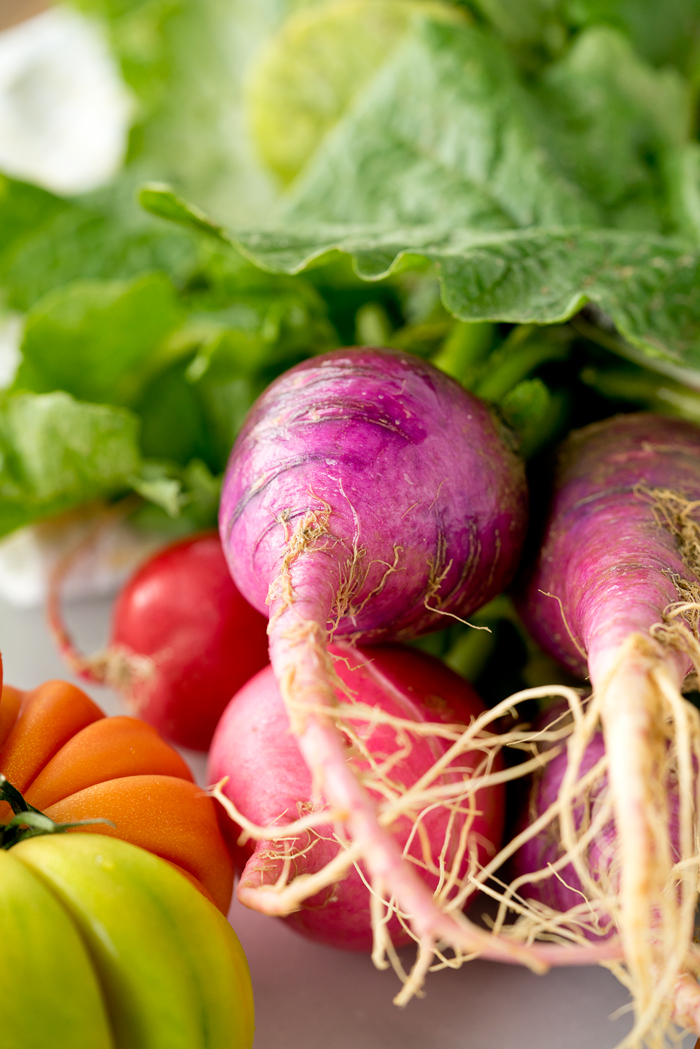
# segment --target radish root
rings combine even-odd
[[[348,612],[367,575],[362,564],[364,551],[331,534],[328,506],[322,503],[287,530],[287,552],[270,592],[270,656],[298,745],[315,780],[313,809],[267,827],[253,827],[215,787],[215,793],[245,837],[265,842],[238,888],[240,901],[267,914],[285,915],[356,868],[370,889],[375,966],[393,968],[404,985],[396,1000],[401,1005],[420,992],[427,972],[458,965],[475,956],[522,964],[540,972],[551,965],[600,963],[611,969],[634,996],[635,1026],[620,1046],[661,1046],[671,1018],[696,1025],[700,1015],[699,966],[690,953],[700,857],[697,836],[697,771],[700,767],[700,716],[679,694],[683,669],[689,661],[700,671],[700,586],[677,580],[678,600],[648,635],[633,634],[601,676],[591,698],[563,685],[529,689],[508,698],[466,727],[408,721],[356,702],[335,673],[327,646],[340,615]],[[567,746],[568,769],[557,800],[482,868],[467,853],[469,824],[479,788],[535,772]],[[499,869],[526,841],[550,827],[561,837],[562,850],[555,864],[508,884],[499,879]],[[414,822],[413,840],[420,842],[424,817],[436,805],[447,806],[453,815],[440,857],[400,848],[388,832],[396,820],[408,814]],[[556,696],[566,699],[569,718],[538,732],[520,728],[496,734],[495,725],[528,699]],[[392,781],[392,767],[418,735],[439,737],[451,746],[410,789]],[[559,913],[521,895],[522,883],[563,876],[571,863],[583,887],[578,905]],[[672,520],[695,570],[700,532],[684,507],[656,491],[639,495],[654,499],[660,525]],[[613,818],[618,827],[636,827],[618,834],[618,854],[590,870],[590,846]],[[418,945],[415,965],[408,974],[388,937],[387,924],[396,916]],[[339,846],[334,859],[312,874],[296,875],[295,860],[329,837]],[[389,758],[374,759],[367,741],[377,723],[392,725],[399,747]],[[461,912],[480,891],[498,906],[487,930],[473,923]],[[609,755],[581,776],[583,755],[602,722]],[[679,859],[669,838],[668,785],[677,786],[680,809]],[[501,769],[495,759],[504,749],[521,750],[522,763]],[[348,550],[335,587],[328,582],[328,563],[338,563],[339,545]],[[459,756],[480,754],[478,766],[459,771]],[[419,866],[439,877],[433,894],[420,877]],[[400,548],[379,585],[400,568]],[[354,771],[353,757],[364,766]]]
[[[83,534],[57,561],[49,579],[46,606],[47,623],[60,654],[72,671],[80,678],[92,684],[105,685],[125,694],[132,693],[135,685],[145,683],[154,676],[156,669],[154,661],[120,646],[112,646],[91,656],[87,656],[79,651],[68,629],[61,607],[61,591],[66,580],[76,566],[94,550],[104,533],[126,519],[140,503],[136,496],[128,496],[112,505],[95,504],[92,516],[86,518]]]
[[[552,694],[552,688],[528,690],[483,713],[467,727],[437,723],[417,723],[359,703],[342,702],[305,704],[305,724],[323,718],[350,741],[350,755],[361,760],[365,768],[354,773],[345,761],[353,792],[363,793],[379,832],[368,845],[348,819],[348,807],[341,783],[339,800],[316,804],[292,818],[284,813],[274,825],[253,826],[223,793],[223,783],[211,790],[240,830],[239,845],[253,838],[262,844],[245,869],[237,892],[241,903],[277,917],[298,909],[302,903],[337,882],[354,865],[370,891],[375,966],[393,968],[404,985],[395,1002],[402,1005],[419,993],[428,970],[457,966],[477,956],[530,965],[540,971],[554,964],[582,964],[619,958],[618,945],[588,943],[583,935],[564,933],[552,943],[533,943],[533,937],[521,935],[522,927],[500,925],[495,934],[472,924],[461,911],[480,889],[499,895],[492,886],[493,874],[507,854],[507,849],[480,871],[472,852],[465,875],[461,874],[476,795],[490,784],[519,778],[551,759],[571,729],[560,726],[535,734],[527,729],[496,734],[492,727],[526,699]],[[453,815],[438,858],[427,847],[417,856],[408,852],[414,837],[410,837],[402,853],[387,832],[401,815],[411,816],[414,836],[421,837],[423,819],[435,805],[448,807]],[[393,781],[391,773],[398,756],[411,746],[411,735],[434,736],[452,744],[425,775],[408,788]],[[387,924],[394,915],[417,944],[416,965],[407,974],[388,936]],[[296,874],[295,860],[331,836],[339,848],[333,860],[312,874]],[[380,760],[373,759],[368,744],[375,725],[389,724],[397,734],[398,752]],[[529,759],[514,768],[494,769],[495,758],[504,747],[522,749]],[[432,894],[416,872],[418,866],[438,876],[438,886]],[[459,756],[477,752],[481,757],[476,767],[459,771]],[[524,901],[510,902],[509,914],[532,916],[533,911]],[[397,879],[393,867],[380,868],[388,851],[390,864],[397,853],[402,877]],[[537,754],[534,739],[548,741],[551,749]],[[314,637],[314,631],[295,631],[295,640]],[[577,691],[564,688],[572,703],[581,704]],[[298,697],[293,697],[295,713],[300,713]],[[459,817],[460,834],[452,829]]]

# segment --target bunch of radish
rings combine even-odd
[[[236,585],[255,607],[268,610],[271,662],[295,740],[310,772],[314,793],[324,798],[329,810],[323,818],[342,828],[365,872],[372,894],[393,904],[419,943],[421,968],[439,940],[458,949],[535,962],[526,948],[489,937],[454,908],[441,908],[383,821],[375,798],[352,770],[337,714],[337,690],[343,688],[328,651],[328,639],[348,637],[357,643],[407,639],[438,627],[447,615],[465,616],[503,589],[515,570],[525,532],[526,497],[523,466],[488,407],[431,366],[396,350],[356,349],[335,351],[295,367],[273,383],[254,406],[234,446],[224,481],[220,513],[221,538]],[[246,891],[248,904],[277,915],[299,907],[299,886],[263,883]]]
[[[215,572],[254,608],[233,622],[227,639],[183,578],[172,589],[170,628],[189,612],[195,643],[146,639],[154,623],[132,584],[118,602],[113,642],[132,703],[180,743],[205,747],[228,698],[239,689],[215,732],[208,772],[241,877],[237,895],[247,906],[282,917],[309,936],[353,949],[369,949],[380,966],[409,938],[419,945],[416,965],[397,1001],[415,994],[436,950],[522,963],[540,971],[553,964],[614,963],[634,994],[637,1021],[631,1038],[649,1037],[671,1015],[700,1030],[699,962],[691,945],[695,905],[700,717],[679,691],[689,671],[700,668],[700,431],[690,424],[643,414],[617,417],[571,435],[561,453],[539,556],[523,569],[517,588],[522,618],[540,645],[577,676],[590,678],[594,694],[553,686],[515,695],[488,712],[471,689],[436,660],[396,645],[468,616],[510,584],[526,537],[525,471],[506,430],[489,408],[431,365],[395,350],[364,348],[337,351],[306,361],[278,378],[255,404],[233,448],[222,490],[219,533],[235,588],[218,560]],[[502,908],[520,915],[514,926],[499,918],[492,933],[468,920],[462,908],[512,856],[515,880],[502,895]],[[563,728],[495,727],[524,698],[560,693],[568,700],[569,724]],[[499,852],[503,821],[503,783],[540,768],[514,839]],[[246,631],[255,616],[268,623],[270,666],[251,677],[266,659]],[[189,691],[177,689],[190,672],[162,670],[180,647],[201,676]],[[192,559],[201,539],[183,544],[143,570],[142,584],[187,551]],[[241,679],[215,685],[214,666],[238,665]],[[518,766],[502,759],[509,745],[538,751]],[[78,662],[64,631],[61,644],[84,674],[98,672]],[[204,570],[185,569],[206,588]]]

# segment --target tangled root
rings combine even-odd
[[[374,964],[393,968],[403,985],[395,1000],[402,1005],[421,991],[426,974],[479,956],[543,970],[552,965],[598,963],[608,966],[630,991],[635,1004],[635,1026],[620,1046],[662,1046],[671,1018],[700,1029],[699,967],[691,948],[700,854],[697,829],[700,716],[682,697],[674,678],[675,654],[682,651],[700,671],[699,595],[677,583],[679,599],[649,636],[634,635],[620,651],[618,661],[590,699],[580,690],[559,686],[528,689],[508,698],[466,727],[414,722],[353,701],[336,674],[327,649],[328,625],[338,621],[338,610],[354,608],[366,576],[359,550],[350,551],[339,594],[318,586],[317,559],[300,555],[328,551],[343,541],[331,534],[325,505],[296,525],[280,578],[271,590],[271,659],[299,746],[314,779],[314,805],[293,820],[256,828],[224,797],[220,785],[212,791],[241,830],[241,841],[253,838],[266,844],[237,890],[242,903],[266,913],[285,916],[356,868],[370,890]],[[478,791],[540,770],[566,747],[569,764],[557,798],[494,857],[481,867],[468,839]],[[555,862],[508,885],[500,876],[505,862],[528,840],[546,832],[560,836],[561,850]],[[436,737],[449,746],[429,771],[408,788],[393,777],[394,766],[418,735]],[[524,882],[563,877],[572,864],[580,883],[580,903],[561,913],[521,894]],[[514,722],[511,731],[495,731],[526,700],[558,696],[566,700],[568,717],[536,733]],[[618,853],[593,871],[589,862],[590,846],[613,818],[620,828],[637,820],[639,834],[620,833]],[[437,805],[451,813],[440,854],[409,847],[422,839],[424,818]],[[609,754],[581,775],[582,757],[602,721],[610,738],[622,742],[623,756]],[[296,874],[296,860],[330,835],[338,848],[333,859],[314,874]],[[388,935],[388,923],[395,918],[417,944],[414,966],[407,972]],[[366,741],[376,724],[390,725],[397,737],[396,754],[374,759]],[[481,892],[497,906],[488,930],[471,922],[462,911]],[[669,836],[668,787],[676,789],[679,799],[679,858],[675,859]],[[389,831],[401,816],[411,817],[415,831],[402,851]],[[636,795],[613,769],[627,768],[631,759],[632,778],[643,789]],[[681,527],[689,558],[697,550],[685,515]],[[500,768],[499,755],[520,750],[520,763]],[[471,755],[462,777],[454,774],[461,755]],[[427,872],[438,885],[432,893],[420,875]]]
[[[423,821],[434,806],[446,806],[453,816],[440,855],[404,848],[401,858],[406,867],[429,872],[438,881],[423,925],[417,924],[415,911],[389,877],[377,876],[368,860],[374,846],[348,826],[348,810],[335,799],[314,805],[290,823],[254,827],[216,788],[214,792],[247,839],[264,840],[266,870],[239,887],[240,901],[270,914],[290,914],[316,893],[342,879],[354,865],[370,890],[375,966],[394,969],[403,986],[395,1000],[401,1006],[420,993],[428,972],[457,967],[477,955],[542,968],[550,965],[600,963],[610,968],[630,992],[636,1004],[635,1026],[620,1046],[665,1046],[670,1021],[700,1025],[699,964],[689,961],[700,854],[695,826],[698,803],[695,771],[700,767],[700,719],[659,663],[652,661],[649,685],[654,718],[661,703],[662,743],[656,755],[659,767],[648,783],[670,785],[679,795],[679,860],[670,856],[667,824],[651,828],[663,847],[653,853],[652,874],[663,883],[639,928],[648,954],[636,955],[624,939],[629,903],[621,883],[622,860],[619,854],[592,872],[588,852],[613,817],[615,797],[604,785],[609,772],[609,754],[580,775],[582,757],[599,726],[606,701],[604,688],[587,699],[581,691],[563,686],[529,689],[508,698],[467,726],[413,722],[341,696],[332,706],[308,696],[303,722],[329,721],[349,741],[351,754],[363,763],[355,781],[371,798],[378,826],[387,832],[401,815],[410,815],[419,838]],[[567,747],[568,769],[557,799],[482,867],[472,852],[463,873],[470,818],[478,791],[540,770]],[[561,837],[561,855],[544,869],[507,883],[500,878],[504,863],[527,841],[549,830]],[[565,912],[558,912],[520,894],[524,883],[563,876],[572,863],[582,886],[580,903]],[[394,765],[420,735],[437,737],[447,749],[422,778],[407,788],[393,778]],[[537,733],[514,722],[511,730],[495,732],[523,701],[559,695],[567,702],[567,715]],[[330,835],[338,847],[334,860],[312,874],[295,875],[295,857]],[[392,945],[386,927],[395,917],[416,943],[416,960],[409,972]],[[472,925],[461,912],[480,892],[496,902],[488,933]],[[397,752],[381,759],[372,758],[367,743],[375,724],[391,725],[397,740]],[[649,658],[656,644],[634,640],[620,660],[620,673],[630,658]],[[449,776],[462,754],[480,759],[463,777]],[[507,751],[520,751],[521,763],[500,769],[497,757]],[[462,830],[455,848],[455,825]],[[649,972],[638,972],[648,958]]]
[[[306,706],[306,719],[331,717],[351,744],[350,753],[364,765],[355,773],[359,785],[371,796],[378,825],[390,842],[389,830],[401,816],[410,816],[414,828],[400,856],[408,870],[427,872],[437,884],[432,895],[423,881],[419,882],[431,906],[420,900],[422,927],[389,872],[384,879],[372,869],[372,846],[346,830],[349,817],[342,806],[317,802],[292,820],[263,827],[252,824],[223,793],[223,783],[211,789],[240,831],[239,845],[252,839],[265,844],[239,884],[238,897],[245,905],[275,916],[290,914],[323,889],[339,881],[354,865],[369,890],[374,962],[378,968],[391,967],[404,985],[394,1001],[401,1006],[420,993],[426,974],[479,956],[526,964],[541,970],[551,965],[613,960],[620,955],[616,943],[591,944],[572,924],[569,916],[554,916],[544,922],[536,906],[509,893],[496,874],[503,861],[540,828],[540,823],[530,828],[485,866],[480,866],[469,839],[477,792],[539,770],[559,752],[571,728],[562,724],[534,733],[524,727],[498,733],[493,728],[523,701],[552,694],[552,688],[529,689],[485,712],[468,726],[417,722],[360,703],[339,701],[330,713],[326,705]],[[408,787],[393,779],[393,769],[418,736],[435,738],[448,745],[444,753],[420,779]],[[503,919],[489,932],[471,924],[462,911],[480,891],[502,902],[504,913],[530,922],[530,928],[541,927],[542,936],[524,935],[525,923],[507,924]],[[442,847],[437,853],[424,841],[424,848],[410,851],[415,839],[422,839],[424,817],[438,805],[451,813]],[[295,860],[331,836],[338,848],[334,858],[315,873],[296,874]],[[416,962],[408,972],[388,935],[388,923],[395,918],[416,944]],[[374,758],[366,744],[376,724],[389,725],[396,734],[397,751],[381,759]],[[521,750],[524,760],[513,768],[499,768],[498,756],[506,749]],[[557,690],[579,709],[582,697],[574,689]],[[461,755],[470,755],[470,766],[461,777],[454,773]],[[544,816],[547,822],[556,818],[560,803]],[[584,792],[588,779],[578,787]],[[480,758],[473,768],[474,753]]]
[[[567,745],[568,763],[557,801],[561,857],[549,870],[511,884],[504,895],[510,901],[524,881],[543,880],[571,864],[581,885],[582,903],[560,917],[540,905],[539,923],[530,912],[516,921],[523,935],[540,938],[552,934],[552,921],[561,935],[560,920],[566,919],[570,935],[577,928],[588,938],[617,929],[625,959],[610,966],[632,995],[635,1017],[633,1027],[622,1046],[664,1046],[672,1018],[700,1033],[700,991],[692,948],[700,856],[699,826],[700,714],[682,696],[679,686],[680,668],[692,664],[696,681],[700,670],[700,527],[695,520],[700,506],[671,491],[638,487],[637,495],[650,503],[658,525],[671,533],[684,565],[684,575],[671,575],[678,597],[648,634],[633,634],[618,650],[582,715],[572,706],[573,731]],[[582,760],[600,724],[603,728],[606,746],[605,768],[598,768],[587,804],[582,804],[580,794]],[[616,850],[595,865],[590,862],[589,847],[613,817],[615,829]]]
[[[584,718],[574,728],[568,744],[568,763],[558,800],[562,805],[559,822],[564,862],[573,864],[590,910],[618,930],[624,951],[624,964],[613,968],[633,997],[635,1013],[634,1027],[621,1046],[664,1046],[677,985],[687,966],[687,955],[692,940],[700,856],[697,836],[698,790],[696,771],[700,766],[700,715],[680,694],[674,672],[657,641],[634,634],[620,650],[617,662],[592,697]],[[583,820],[573,795],[583,756],[600,721],[606,741],[607,787]],[[615,824],[615,850],[594,868],[588,861],[588,847],[613,815]],[[671,829],[677,817],[677,842]]]

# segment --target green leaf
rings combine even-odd
[[[214,457],[206,414],[198,391],[186,377],[187,361],[180,361],[160,374],[144,389],[142,398],[136,409],[141,420],[141,445],[143,453],[148,458],[170,460],[184,466],[196,457],[211,464]]]
[[[666,175],[668,190],[668,208],[671,224],[690,240],[700,245],[700,143],[690,142],[674,150],[669,150],[666,159]]]
[[[51,293],[34,306],[27,316],[21,349],[22,359],[15,381],[15,388],[40,393],[61,389],[84,401],[132,406],[151,377],[162,369],[173,354],[165,340],[184,320],[184,312],[177,302],[172,284],[163,274],[150,274],[128,282],[110,281],[72,283]]]
[[[141,473],[141,458],[138,446],[138,419],[126,409],[79,403],[63,392],[39,395],[26,393],[5,395],[0,402],[0,535],[29,523],[52,515],[95,498],[113,495],[131,488],[133,479]]]
[[[215,465],[221,470],[225,465],[236,437],[251,406],[268,384],[267,378],[259,377],[242,377],[216,381],[205,378],[198,385],[198,392],[205,409]]]
[[[197,261],[196,243],[190,233],[157,223],[136,206],[130,179],[125,178],[98,194],[62,206],[40,221],[29,222],[0,255],[0,285],[11,308],[25,310],[54,289],[74,280],[128,280],[147,271],[163,270],[175,278],[187,276]]]
[[[137,123],[132,132],[129,153],[130,168],[139,172],[142,179],[167,179],[230,220],[240,221],[246,216],[262,220],[276,196],[274,185],[254,154],[243,111],[244,81],[251,61],[289,11],[287,0],[85,0],[74,0],[85,10],[104,19],[124,77],[138,101]]]
[[[215,223],[200,209],[194,205],[188,203],[178,195],[169,191],[169,187],[164,184],[155,182],[146,184],[139,191],[139,201],[145,209],[160,217],[184,224],[200,232],[209,233],[216,237],[222,237],[223,229],[219,224]]]
[[[557,0],[474,0],[476,5],[505,39],[514,43],[533,42],[540,40],[552,26],[556,25],[555,14],[558,5]]]
[[[229,242],[259,266],[273,271],[294,273],[339,251],[352,255],[358,274],[368,280],[381,279],[416,257],[436,263],[446,307],[460,320],[547,324],[565,321],[589,302],[597,304],[613,321],[624,338],[650,355],[663,357],[700,369],[700,300],[696,292],[700,277],[700,255],[684,242],[653,234],[604,229],[546,229],[477,233],[431,226],[404,227],[389,231],[349,226],[308,226],[302,229],[252,230],[227,235]],[[179,213],[188,221],[186,209]]]
[[[139,475],[134,476],[130,479],[134,489],[143,497],[161,508],[171,517],[178,517],[182,501],[182,488],[179,478],[173,475],[173,468],[168,463],[144,462]]]
[[[221,489],[222,476],[212,474],[204,463],[194,458],[183,471],[182,515],[189,518],[193,523],[195,527],[200,529],[216,525]]]
[[[286,183],[299,173],[327,135],[344,116],[367,83],[389,59],[416,17],[421,15],[453,22],[463,18],[455,8],[429,0],[338,0],[307,6],[286,20],[251,69],[246,94],[248,116],[258,152],[263,162]]]
[[[684,148],[691,121],[691,103],[689,86],[674,69],[655,70],[640,59],[627,38],[615,29],[601,26],[582,32],[563,59],[546,70],[540,82],[539,96],[548,116],[546,127],[551,148],[569,177],[605,209],[607,225],[668,232],[675,216],[669,215],[667,203],[670,153]]]
[[[70,203],[40,188],[13,180],[0,174],[0,257],[11,248],[12,244],[29,229],[39,227],[61,212],[70,209]]]
[[[595,27],[579,35],[563,59],[546,68],[539,82],[521,80],[509,52],[490,34],[467,24],[440,23],[426,17],[403,35],[378,72],[368,80],[345,116],[327,136],[276,211],[280,222],[298,225],[307,221],[370,223],[383,226],[445,222],[472,229],[514,228],[549,224],[608,226],[687,234],[685,214],[674,205],[674,155],[685,148],[691,120],[690,87],[675,70],[655,70],[638,58],[626,36],[609,27]],[[314,60],[321,70],[336,56],[322,51]]]
[[[500,229],[549,224],[602,224],[602,214],[595,200],[563,171],[555,151],[547,151],[546,116],[519,80],[509,54],[497,39],[472,25],[443,24],[426,19],[419,21],[358,98],[347,116],[326,139],[277,211],[280,222],[298,225],[305,222],[365,223],[392,228],[398,225],[436,223],[474,229]]]
[[[638,52],[654,64],[673,63],[684,70],[696,52],[698,36],[700,29],[700,6],[696,0],[665,0],[661,3],[655,3],[648,0],[565,0],[562,6],[566,18],[577,28],[597,23],[604,23],[621,29],[629,36]]]
[[[221,490],[221,476],[213,474],[205,464],[195,458],[185,468],[174,473],[161,466],[163,478],[175,483],[169,492],[165,485],[161,491],[141,485],[138,490],[143,494],[148,494],[150,500],[134,512],[132,519],[136,526],[147,531],[175,537],[204,529],[216,528],[216,519],[218,512],[218,502]],[[147,464],[151,482],[156,480],[152,464]]]
[[[139,191],[139,201],[142,207],[153,215],[178,223],[200,233],[206,233],[220,240],[227,240],[226,230],[197,207],[175,192],[166,183],[145,183]]]

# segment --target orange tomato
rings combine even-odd
[[[233,868],[217,822],[214,803],[194,782],[186,762],[146,723],[130,717],[107,717],[81,689],[62,681],[50,681],[27,693],[5,685],[0,698],[0,772],[23,794],[27,802],[58,822],[104,817],[115,825],[94,824],[84,830],[121,838],[164,858],[186,875],[225,914],[229,907],[233,884]],[[12,817],[8,804],[0,804],[0,824]]]

